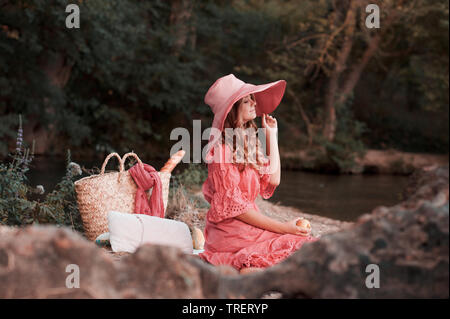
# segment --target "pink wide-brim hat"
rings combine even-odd
[[[256,115],[261,117],[263,113],[268,114],[274,111],[280,103],[285,92],[286,84],[286,80],[280,80],[266,84],[256,85],[244,82],[233,75],[229,74],[218,79],[215,82],[208,90],[204,99],[205,103],[211,107],[214,117],[212,127],[221,131],[223,130],[224,122],[235,102],[250,94],[254,94],[256,101]],[[211,134],[210,139],[211,142],[213,136]]]

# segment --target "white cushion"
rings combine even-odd
[[[184,223],[179,221],[142,214],[131,214],[114,211],[108,212],[108,223],[111,247],[114,252],[127,252],[134,253],[137,248],[141,245],[147,243],[155,244],[178,247],[184,252],[189,254],[193,254],[193,247],[192,238],[188,226]]]

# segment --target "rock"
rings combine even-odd
[[[188,259],[193,258],[183,253],[179,248],[147,244],[140,247],[135,253],[125,257],[118,263],[117,272],[118,289],[124,298],[203,298],[200,276],[200,270],[196,267],[189,263]]]
[[[430,170],[424,170],[416,174],[412,179],[414,187],[410,187],[409,197],[403,202],[391,207],[380,206],[373,210],[371,214],[362,215],[355,224],[340,231],[323,235],[319,241],[305,244],[301,249],[281,263],[253,276],[243,279],[229,278],[220,289],[222,293],[219,297],[230,297],[238,294],[246,298],[258,298],[277,291],[284,298],[449,298],[449,213],[448,190],[448,166]],[[377,265],[380,273],[380,287],[371,289],[366,286],[366,279],[371,273],[366,267],[372,264]]]
[[[410,207],[414,207],[416,203],[425,200],[432,200],[437,196],[445,196],[448,202],[449,196],[449,165],[438,167],[426,167],[417,170],[410,176],[408,185],[407,185],[402,193],[403,202],[402,205],[406,205]]]
[[[374,174],[396,174],[407,175],[411,174],[414,170],[429,167],[433,170],[433,166],[445,165],[449,162],[449,158],[448,154],[433,154],[404,152],[392,149],[383,150],[367,149],[362,156],[356,155],[353,165],[346,169],[340,169],[336,163],[330,160],[325,151],[322,147],[315,147],[301,150],[280,149],[281,162],[283,163],[283,167],[288,169],[295,170],[342,173],[359,174],[363,173]]]
[[[448,154],[438,154],[416,153],[404,152],[392,149],[382,150],[368,149],[362,158],[357,157],[355,160],[356,164],[364,166],[364,173],[396,174],[407,175],[411,174],[416,170],[439,165],[445,165],[449,162]]]
[[[259,298],[270,291],[280,292],[284,298],[449,298],[449,281],[449,225],[448,204],[437,208],[427,203],[415,211],[410,211],[397,208],[382,216],[375,215],[369,220],[344,231],[326,235],[316,242],[306,244],[297,252],[283,262],[251,277],[243,279],[229,279],[220,290],[226,293],[218,297],[229,297],[239,294],[247,298]],[[365,283],[370,273],[366,273],[366,267],[371,264],[378,265],[380,276],[380,287],[369,289]]]
[[[102,249],[69,229],[52,226],[30,226],[11,231],[8,227],[2,226],[0,234],[0,298],[203,298],[200,279],[200,269],[193,266],[188,260],[190,256],[183,254],[181,250],[171,247],[145,245],[139,248],[135,254],[128,255],[116,261]],[[74,272],[66,272],[66,266],[76,264],[79,268],[80,288],[66,288],[66,278]]]
[[[0,231],[0,298],[114,298],[118,297],[114,284],[110,279],[115,277],[115,267],[112,260],[92,243],[86,240],[78,234],[68,229],[51,226],[29,226],[25,228],[17,228],[12,232]],[[66,267],[73,264],[78,265],[80,270],[80,288],[74,288],[70,289],[66,287],[66,279],[71,273],[66,272]]]
[[[238,274],[240,273],[231,266],[214,266],[210,264],[205,262],[199,257],[195,257],[193,258],[189,258],[188,261],[199,270],[201,279],[203,296],[206,298],[219,298],[224,295],[228,295],[228,293],[221,290],[225,287],[227,287],[226,282],[231,279],[235,278],[239,280],[242,277]]]

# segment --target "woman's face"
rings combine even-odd
[[[242,99],[238,109],[238,116],[242,124],[252,120],[256,118],[256,102],[253,94],[246,96]]]

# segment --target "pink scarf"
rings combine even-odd
[[[129,171],[138,188],[136,193],[135,202],[135,214],[144,214],[164,218],[164,205],[162,195],[162,183],[158,173],[151,165],[143,164],[143,167],[137,164],[130,168]],[[148,195],[144,192],[153,187],[150,202],[150,206],[147,196]]]

